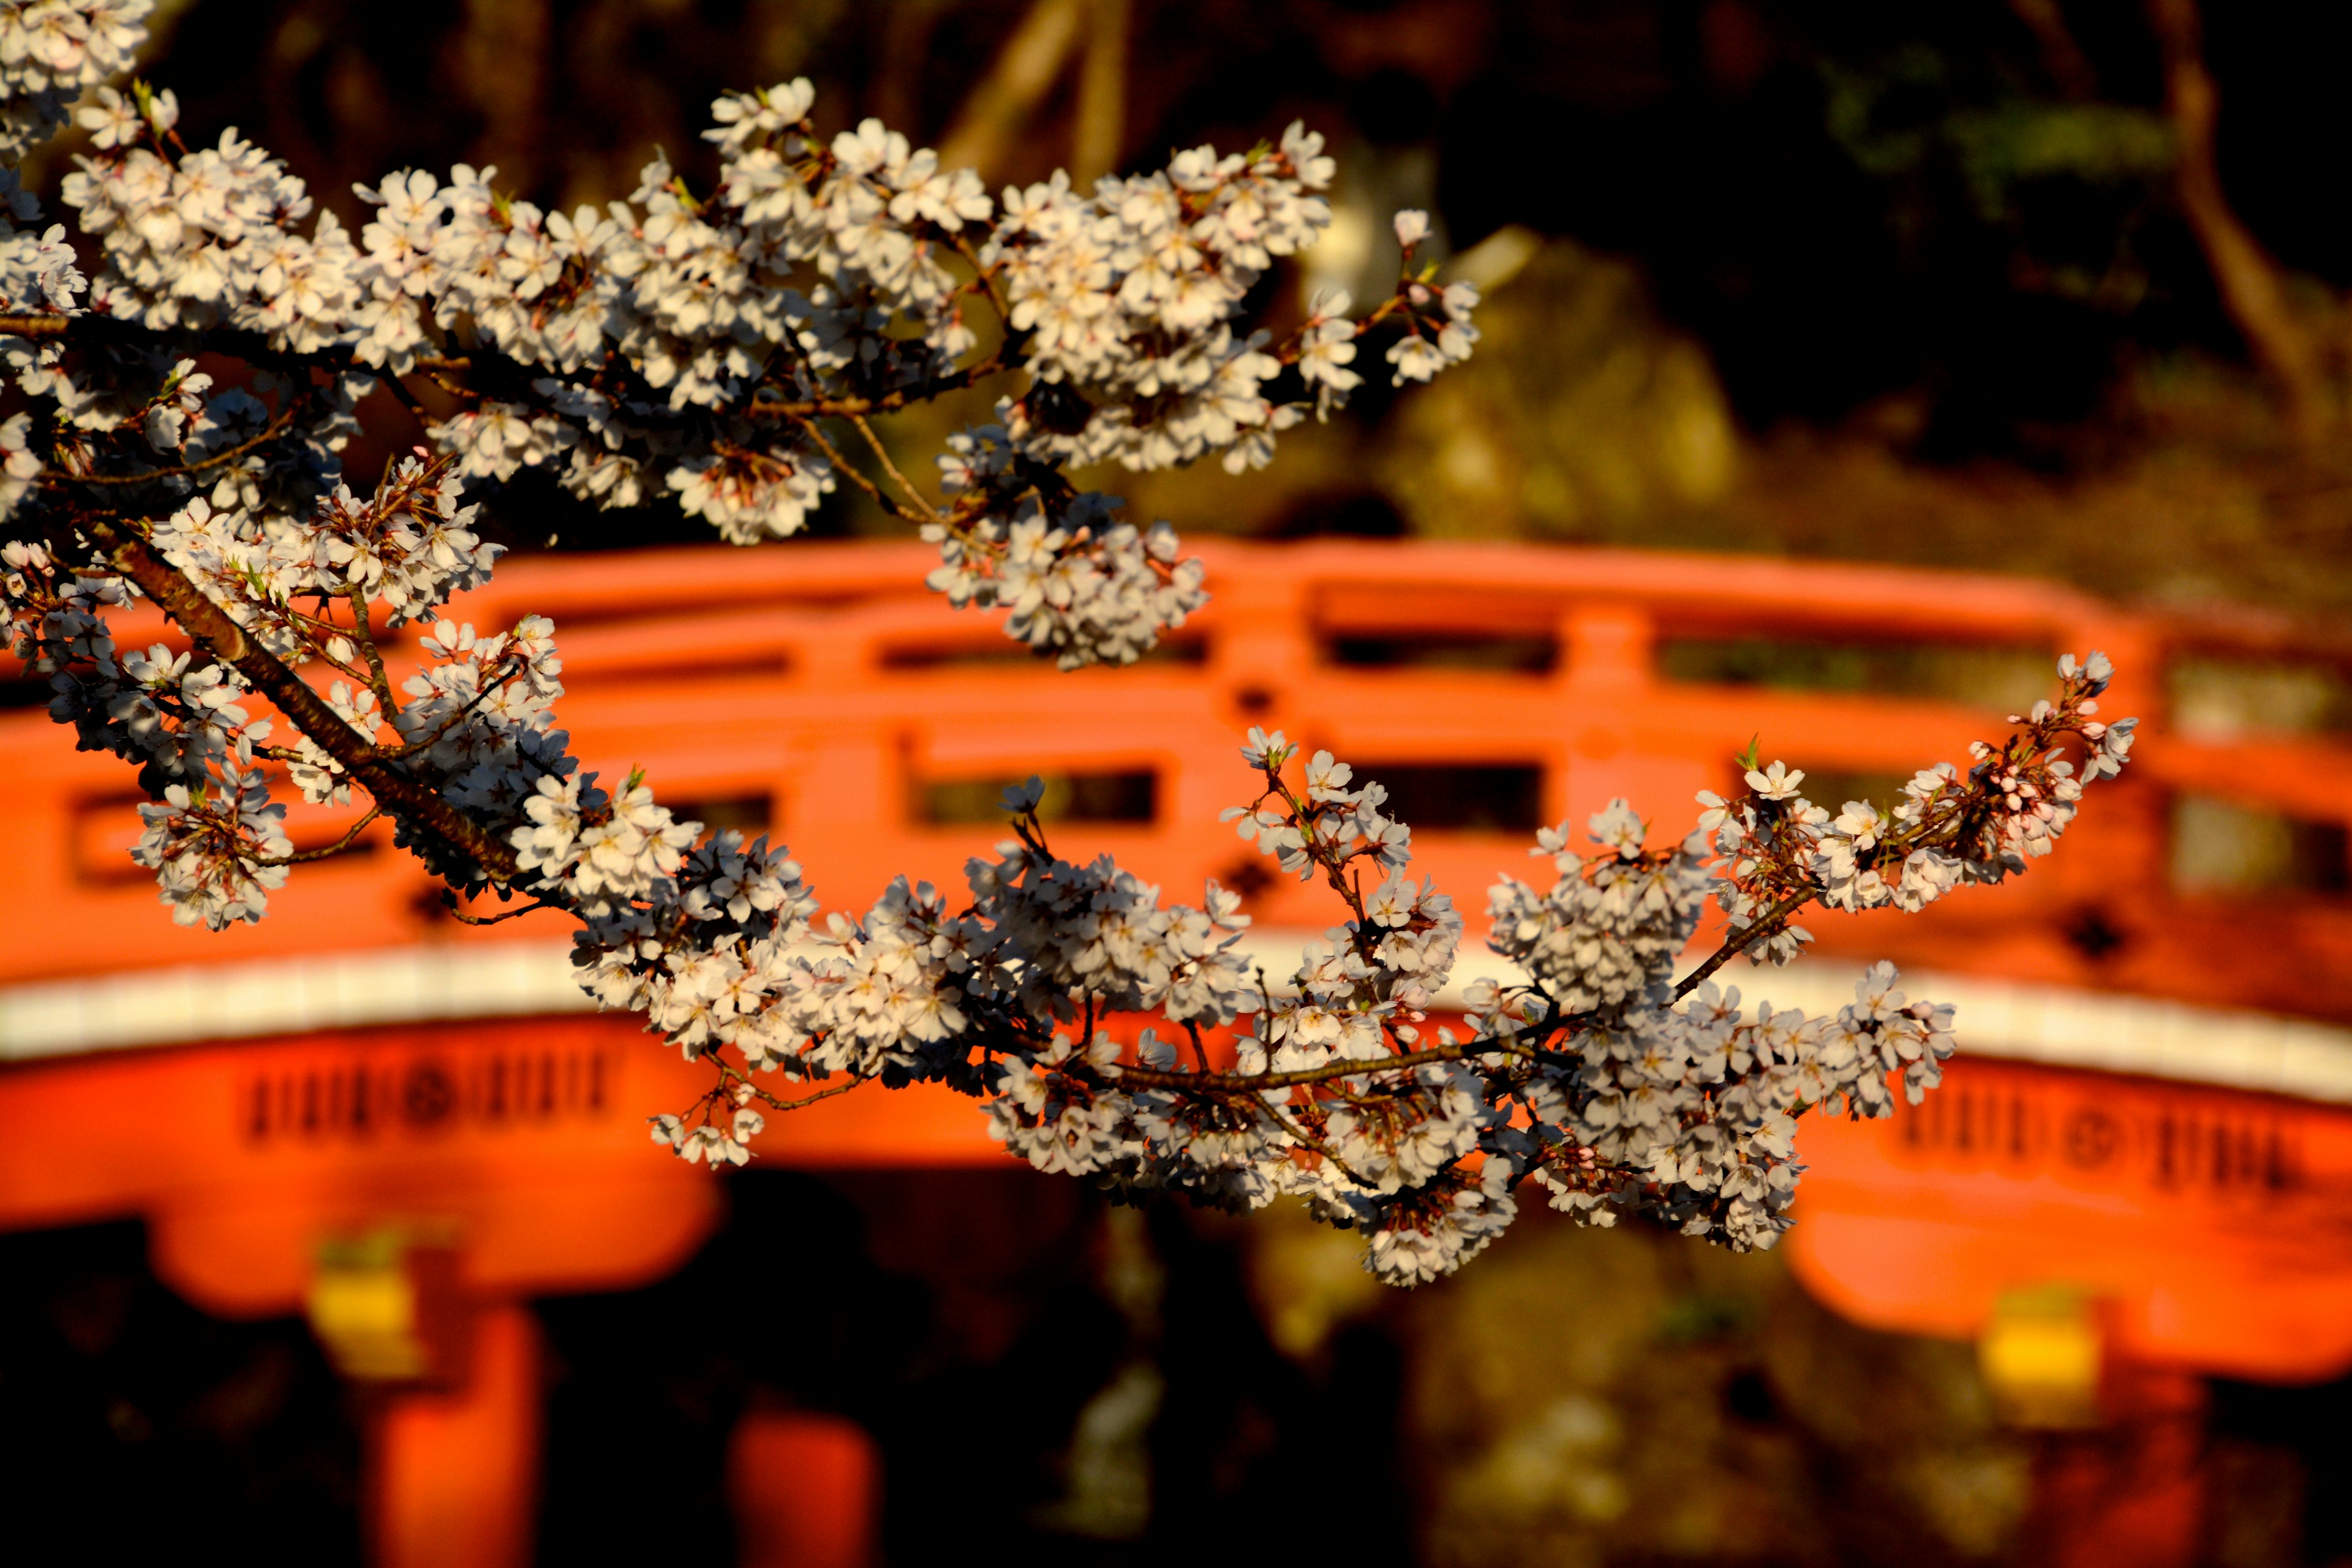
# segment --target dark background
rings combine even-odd
[[[2352,264],[2345,10],[2262,2],[2208,7],[2188,63],[2215,83],[2221,214],[2251,232],[2277,313],[2253,318],[2213,264],[2214,210],[2183,195],[2198,137],[2168,104],[2162,8],[2114,0],[1906,6],[1752,1],[1137,0],[1087,11],[1124,19],[1113,113],[1090,133],[1127,170],[1202,140],[1241,147],[1304,117],[1381,202],[1428,206],[1456,253],[1502,234],[1522,258],[1492,289],[1477,359],[1412,398],[1370,389],[1344,421],[1299,433],[1265,476],[1180,475],[1135,483],[1136,507],[1194,530],[1534,537],[1925,563],[2057,577],[2128,599],[2232,603],[2327,626],[2352,603],[2352,477],[2343,430]],[[1003,1173],[737,1176],[729,1226],[683,1274],[646,1291],[542,1303],[550,1355],[542,1561],[729,1554],[720,1463],[730,1425],[752,1405],[835,1411],[872,1431],[886,1457],[887,1556],[1140,1563],[1261,1549],[1321,1561],[1922,1563],[2000,1561],[2018,1551],[2037,1441],[1995,1425],[1967,1350],[1853,1331],[1810,1305],[1769,1258],[1729,1259],[1649,1232],[1576,1233],[1536,1216],[1461,1279],[1409,1296],[1331,1286],[1320,1326],[1281,1328],[1268,1281],[1323,1277],[1323,1240],[1157,1207],[1117,1219],[1076,1183]],[[504,189],[564,205],[623,195],[656,142],[700,185],[716,166],[696,134],[715,92],[810,75],[828,130],[877,113],[921,142],[971,147],[993,180],[1036,178],[1084,150],[1077,45],[1052,90],[992,123],[971,120],[971,95],[1031,7],[996,0],[692,4],[690,0],[205,0],[167,9],[147,71],[180,94],[191,143],[234,123],[282,155],[347,222],[363,219],[350,185],[404,165],[496,163]],[[136,1225],[0,1237],[0,1491],[12,1537],[122,1562],[223,1542],[254,1563],[355,1560],[362,1397],[337,1383],[301,1324],[209,1321],[155,1283]],[[2221,1387],[2211,1409],[2215,1563],[2320,1563],[2351,1553],[2345,1390]],[[1162,1380],[1146,1442],[1149,1519],[1089,1522],[1069,1490],[1079,1413],[1130,1364]],[[499,503],[518,544],[606,548],[704,536],[669,513],[589,517],[524,484]],[[1491,1437],[1533,1410],[1526,1463],[1499,1468]],[[814,531],[841,536],[883,526],[841,496]],[[1289,270],[1265,291],[1269,321],[1297,309]],[[893,437],[916,452],[943,431],[915,420]],[[1509,1402],[1478,1391],[1494,1365],[1513,1369]],[[52,193],[69,144],[32,171]]]

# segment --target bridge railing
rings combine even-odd
[[[901,869],[954,885],[965,857],[994,841],[993,781],[1045,773],[1068,849],[1110,849],[1183,899],[1210,873],[1247,887],[1265,923],[1319,927],[1329,915],[1310,891],[1271,881],[1213,818],[1247,787],[1232,749],[1248,724],[1278,725],[1388,781],[1415,827],[1419,860],[1475,915],[1496,871],[1521,872],[1533,828],[1628,795],[1662,836],[1684,831],[1696,789],[1727,787],[1748,738],[1808,771],[1822,798],[1890,794],[1915,767],[1963,751],[2043,689],[2057,652],[2105,647],[2124,668],[2109,706],[2147,717],[2138,765],[2086,816],[2063,854],[2014,887],[1948,902],[1924,919],[1817,919],[1825,950],[2328,1018],[2352,1017],[2352,910],[2343,898],[2352,750],[2342,732],[2280,728],[2342,721],[2342,650],[2242,620],[2135,615],[2046,584],[1879,568],[1511,546],[1208,543],[1213,605],[1137,669],[1063,674],[1029,661],[985,616],[957,614],[920,588],[921,547],[824,544],[742,552],[716,548],[516,562],[453,613],[488,627],[535,610],[555,618],[571,691],[560,711],[586,757],[611,775],[642,763],[662,794],[725,826],[773,826],[834,904],[861,906]],[[216,937],[169,927],[145,876],[121,854],[139,826],[121,768],[83,754],[37,710],[0,713],[0,809],[22,834],[16,894],[42,918],[0,958],[0,982],[405,944],[554,940],[514,928],[462,933],[436,917],[426,880],[378,831],[361,856],[303,869],[261,926]],[[327,843],[354,814],[295,805],[297,843]],[[2251,691],[2233,730],[2214,671]],[[2204,681],[2182,700],[2179,669]]]

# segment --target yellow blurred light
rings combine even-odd
[[[333,1238],[320,1246],[315,1273],[305,1301],[309,1321],[340,1372],[352,1378],[373,1382],[415,1382],[446,1373],[447,1355],[436,1344],[435,1314],[425,1296],[448,1270],[436,1266],[436,1248],[416,1247],[400,1229],[388,1227],[356,1237]]]
[[[2006,1293],[1997,1304],[1979,1344],[1980,1368],[2007,1420],[2022,1426],[2052,1428],[2088,1427],[2099,1423],[2099,1389],[2104,1356],[2104,1337],[2094,1300],[2070,1287],[2042,1287]]]

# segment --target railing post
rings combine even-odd
[[[371,1562],[378,1568],[521,1568],[531,1561],[538,1487],[541,1415],[540,1331],[534,1314],[524,1302],[507,1301],[478,1307],[474,1317],[467,1377],[452,1393],[404,1392],[387,1394],[372,1418],[366,1462]]]
[[[729,1441],[726,1486],[737,1529],[739,1568],[864,1568],[877,1560],[875,1528],[879,1500],[879,1462],[874,1440],[857,1425],[843,1417],[810,1412],[754,1410],[742,1415]]]
[[[1687,832],[1687,802],[1699,784],[1688,765],[1658,757],[1644,730],[1646,703],[1654,685],[1653,664],[1655,626],[1647,606],[1621,600],[1571,604],[1559,621],[1560,665],[1554,677],[1559,716],[1557,731],[1565,765],[1549,816],[1580,819],[1619,795],[1650,816],[1657,832],[1669,842]]]

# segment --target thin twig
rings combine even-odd
[[[353,611],[353,635],[361,648],[369,668],[371,682],[384,717],[388,720],[400,707],[389,680],[388,674],[373,634],[365,593],[357,583],[347,586],[347,596]]]
[[[283,866],[325,859],[351,848],[361,834],[383,814],[381,805],[372,804],[369,808],[348,831],[330,846],[311,850],[295,852],[285,857],[260,859],[257,863],[265,866]]]
[[[786,1111],[802,1109],[818,1102],[850,1091],[869,1081],[866,1079],[852,1077],[838,1084],[797,1100],[785,1100],[744,1078],[740,1079],[752,1089],[756,1096],[772,1109]],[[740,1075],[728,1068],[729,1076],[740,1079]]]
[[[921,510],[929,521],[937,522],[940,521],[940,514],[898,468],[879,437],[863,416],[854,416],[848,420],[860,433],[872,449],[884,470]]]
[[[476,916],[459,907],[455,890],[445,888],[440,890],[440,899],[447,911],[459,921],[473,926],[494,925],[547,909],[562,910],[562,905],[538,899],[522,908],[490,916]]]
[[[825,455],[835,471],[846,477],[887,513],[908,522],[919,523],[924,520],[896,502],[837,450],[811,418],[799,418],[795,421]]]
[[[1261,1099],[1258,1102],[1275,1121],[1304,1147],[1324,1158],[1357,1186],[1367,1191],[1375,1191],[1377,1186],[1352,1169],[1336,1149],[1292,1121],[1278,1105]]]
[[[1673,997],[1679,1002],[1732,958],[1775,933],[1782,923],[1818,897],[1818,890],[1807,889],[1788,895],[1739,932],[1727,938],[1715,953],[1676,984]]]
[[[191,476],[233,460],[280,437],[291,422],[298,409],[308,405],[310,397],[290,398],[286,408],[259,433],[244,442],[192,463],[157,468],[135,474],[113,475],[82,475],[49,469],[39,475],[40,483],[109,486],[143,484],[168,478]]]

